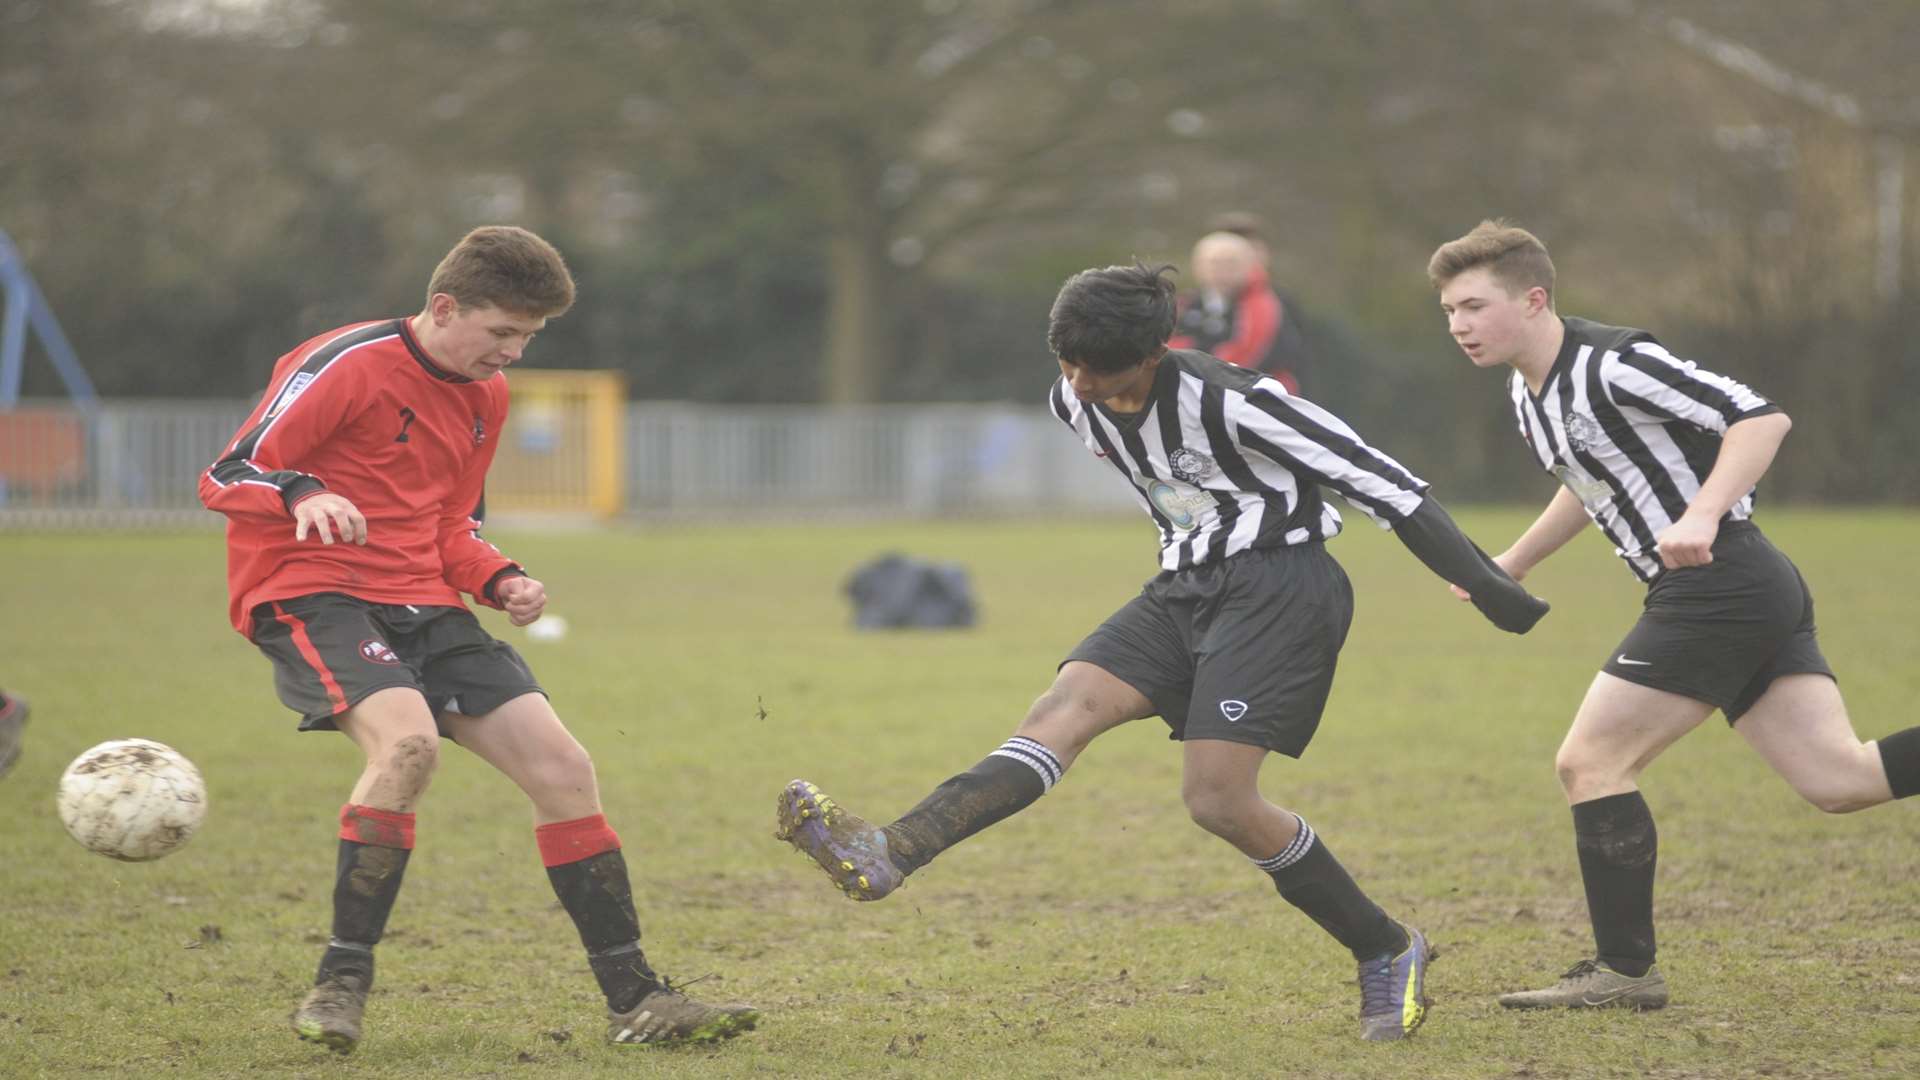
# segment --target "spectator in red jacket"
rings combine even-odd
[[[1197,287],[1179,296],[1175,336],[1168,342],[1171,348],[1198,349],[1233,364],[1269,373],[1294,394],[1300,389],[1296,376],[1287,366],[1274,362],[1284,314],[1281,302],[1270,283],[1261,253],[1255,242],[1234,232],[1218,231],[1205,234],[1194,246],[1190,269]]]

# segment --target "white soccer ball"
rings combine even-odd
[[[62,774],[56,795],[60,819],[71,836],[89,850],[123,861],[146,861],[160,858],[186,843],[204,819],[207,803],[204,781],[195,766],[181,754],[162,743],[141,739],[121,739],[102,743],[80,754]]]
[[[569,628],[566,620],[560,615],[545,615],[525,628],[530,640],[545,642],[556,642],[565,638]]]

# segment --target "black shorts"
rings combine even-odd
[[[1624,680],[1703,701],[1722,709],[1731,725],[1750,709],[1776,678],[1801,672],[1834,676],[1817,643],[1812,595],[1795,566],[1751,522],[1724,523],[1713,546],[1713,561],[1705,565],[1665,571],[1649,585],[1641,618],[1602,667],[1604,671]]]
[[[1066,660],[1093,663],[1142,692],[1170,727],[1172,739],[1215,739],[1255,745],[1298,758],[1314,735],[1330,692],[1338,654],[1353,619],[1353,593],[1345,572],[1319,542],[1286,547],[1253,550],[1178,572],[1163,572],[1076,647]]]
[[[437,720],[442,711],[478,717],[528,692],[543,692],[523,658],[509,645],[490,636],[470,611],[459,607],[372,603],[339,593],[322,593],[260,604],[253,610],[253,643],[273,662],[279,700],[303,716],[299,730],[338,730],[333,719],[378,690],[405,686],[422,692]]]

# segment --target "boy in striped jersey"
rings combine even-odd
[[[1341,516],[1322,499],[1325,486],[1388,528],[1441,577],[1472,592],[1475,604],[1500,628],[1524,634],[1547,610],[1461,534],[1421,481],[1324,410],[1288,393],[1277,380],[1197,352],[1167,349],[1176,310],[1166,269],[1138,265],[1083,271],[1067,281],[1053,307],[1048,338],[1061,372],[1049,396],[1054,413],[1126,482],[1159,531],[1161,573],[1070,653],[1013,736],[971,769],[947,780],[906,815],[881,829],[853,816],[804,779],[791,782],[779,798],[777,835],[811,857],[855,900],[880,900],[943,850],[1033,803],[1056,783],[1093,738],[1131,720],[1160,715],[1183,744],[1183,798],[1195,823],[1236,847],[1273,880],[1280,894],[1348,948],[1359,966],[1362,1038],[1393,1041],[1411,1033],[1425,1017],[1423,980],[1429,949],[1423,934],[1392,919],[1360,890],[1312,826],[1260,796],[1257,775],[1270,752],[1299,758],[1317,729],[1354,608],[1349,582],[1323,544],[1341,529]]]
[[[460,599],[463,592],[524,626],[542,617],[545,587],[480,536],[484,481],[508,411],[505,368],[518,360],[535,333],[574,302],[575,284],[558,251],[524,228],[489,226],[469,232],[435,269],[419,314],[346,326],[312,338],[279,360],[266,393],[218,461],[200,476],[202,502],[227,517],[230,619],[273,664],[281,701],[302,715],[300,731],[342,731],[363,751],[367,762],[340,815],[331,936],[309,993],[290,1019],[300,1037],[346,1054],[359,1042],[375,956],[413,849],[416,812],[436,768],[441,736],[465,748],[516,782],[532,804],[535,842],[554,891],[574,922],[608,1004],[612,1042],[651,1043],[710,1040],[753,1027],[757,1013],[744,1006],[709,1006],[684,996],[655,974],[644,957],[621,842],[602,812],[592,760],[563,724],[519,653],[489,635]]]
[[[1756,751],[1809,802],[1829,813],[1852,812],[1920,792],[1920,727],[1864,744],[1855,734],[1815,633],[1812,597],[1795,567],[1752,523],[1753,492],[1791,425],[1785,413],[1746,386],[1671,356],[1648,332],[1558,316],[1553,304],[1554,268],[1544,244],[1523,229],[1490,220],[1436,250],[1428,266],[1453,338],[1477,367],[1510,366],[1509,391],[1520,432],[1538,462],[1563,484],[1547,509],[1496,561],[1517,580],[1594,521],[1647,590],[1642,616],[1597,674],[1557,755],[1556,767],[1568,800],[1597,949],[1548,988],[1503,995],[1507,1008],[1660,1007],[1669,1001],[1666,982],[1656,966],[1652,903],[1657,833],[1635,779],[1643,767],[1718,708]]]

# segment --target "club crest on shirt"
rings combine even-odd
[[[472,434],[475,446],[479,446],[483,444],[486,436],[486,432],[484,420],[481,416],[475,415],[473,419]]]
[[[1604,441],[1604,432],[1597,420],[1589,415],[1570,410],[1563,416],[1563,424],[1569,448],[1575,452],[1584,452]]]
[[[398,665],[402,662],[396,653],[385,643],[377,639],[368,639],[360,643],[359,650],[363,657],[372,662],[389,665]]]
[[[1169,458],[1169,467],[1174,477],[1184,482],[1195,484],[1212,475],[1217,469],[1212,457],[1189,448],[1183,447],[1173,451]]]

